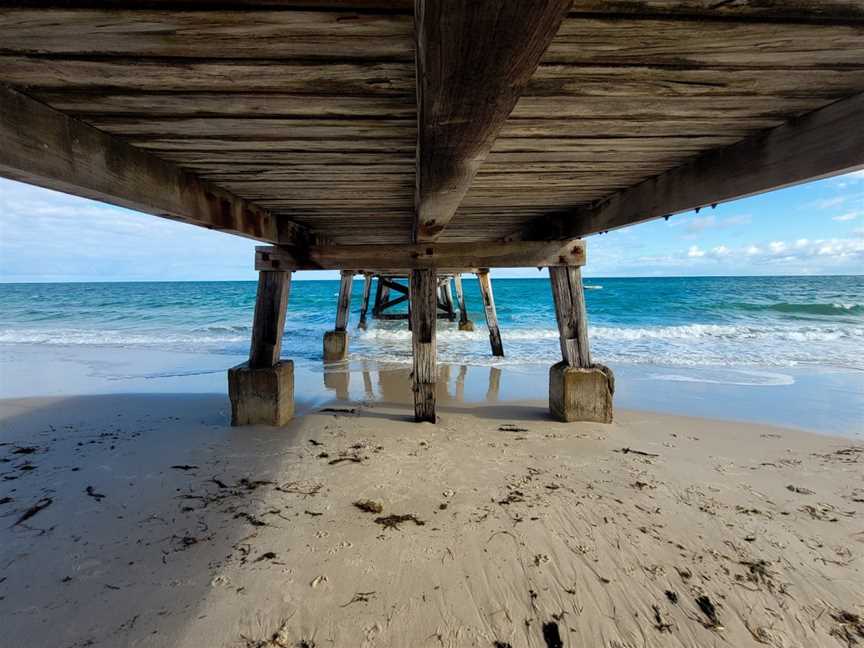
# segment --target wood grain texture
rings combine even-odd
[[[474,176],[559,27],[570,0],[539,0],[529,3],[478,0],[463,3],[440,0],[418,0],[415,4],[418,126],[417,178],[415,239],[419,242],[435,240],[455,213]]]
[[[388,271],[405,271],[418,268],[533,267],[544,267],[558,265],[584,265],[586,259],[584,242],[580,240],[565,242],[534,242],[524,241],[492,244],[481,246],[457,243],[434,243],[407,245],[398,247],[374,245],[308,246],[303,248],[263,247],[256,248],[256,270],[342,269]]]
[[[264,241],[304,243],[308,235],[304,229],[283,218],[279,223],[270,213],[256,205],[150,154],[130,146],[118,139],[56,111],[14,90],[0,86],[0,174],[16,180],[114,204],[163,217],[179,220]]]
[[[864,23],[834,24],[799,24],[792,22],[713,21],[666,18],[629,20],[620,16],[596,19],[582,16],[571,16],[565,19],[543,58],[543,63],[562,63],[586,65],[661,65],[679,68],[705,66],[719,68],[749,69],[762,67],[796,69],[847,65],[861,68],[864,64],[862,57]]]
[[[14,55],[0,55],[0,81],[27,89],[89,91],[136,91],[181,92],[196,91],[221,92],[267,92],[320,95],[354,96],[375,95],[412,97],[415,87],[414,67],[408,63],[350,62],[341,63],[280,61],[143,59],[112,57],[106,59],[33,57]]]
[[[614,15],[648,16],[657,15],[706,19],[754,19],[811,20],[815,21],[850,20],[864,21],[864,0],[736,0],[732,3],[715,0],[574,0],[571,15],[594,13]]]
[[[339,12],[248,10],[171,11],[147,9],[25,9],[0,8],[0,47],[3,51],[31,54],[228,59],[360,59],[413,61],[413,21],[410,15]]]
[[[412,352],[413,356],[412,389],[414,394],[415,422],[436,422],[436,407],[435,390],[437,379],[436,348],[436,323],[437,303],[436,294],[437,288],[436,271],[432,269],[411,270],[409,282],[410,290],[410,319],[412,335]]]
[[[731,146],[706,153],[668,172],[620,192],[595,206],[585,207],[565,215],[546,217],[530,225],[517,236],[529,238],[570,238],[603,231],[686,210],[710,205],[864,167],[864,93],[838,102]]]
[[[584,299],[584,289],[582,283],[580,267],[561,266],[548,269],[559,331],[559,337],[563,360],[571,367],[590,368],[591,362],[588,341],[587,311]]]
[[[504,357],[503,344],[498,323],[490,274],[488,269],[482,269],[477,273],[477,277],[483,302],[485,317],[489,334],[491,348],[493,356],[498,357]]]
[[[249,367],[253,369],[274,367],[279,361],[291,280],[291,271],[261,271],[259,276],[250,347]]]

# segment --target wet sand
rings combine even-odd
[[[864,643],[864,448],[860,441],[751,424],[622,411],[612,426],[550,422],[543,403],[443,404],[439,426],[410,424],[408,405],[394,400],[331,405],[336,411],[313,411],[284,429],[226,427],[227,399],[206,395],[114,395],[0,401],[0,644],[12,646],[306,646],[488,646],[503,647],[770,646],[853,646]]]

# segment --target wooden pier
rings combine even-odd
[[[550,410],[558,420],[611,420],[614,379],[591,357],[580,269],[586,262],[586,236],[864,167],[864,0],[542,0],[519,2],[503,0],[218,0],[205,6],[195,0],[0,2],[0,175],[260,241],[254,262],[260,274],[249,362],[231,370],[228,381],[235,424],[282,424],[293,414],[293,365],[279,356],[292,271],[339,270],[342,278],[334,329],[324,338],[323,360],[337,362],[348,354],[348,314],[353,276],[364,276],[360,326],[367,326],[373,282],[377,285],[370,317],[381,317],[408,298],[413,339],[416,420],[435,421],[435,330],[441,312],[469,330],[460,273],[477,273],[493,354],[504,354],[489,271],[504,267],[549,267],[563,360],[550,369]]]

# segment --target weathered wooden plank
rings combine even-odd
[[[97,117],[88,118],[88,123],[104,131],[124,136],[133,136],[139,141],[145,137],[160,138],[176,138],[229,137],[233,139],[254,139],[265,140],[269,138],[294,140],[311,139],[411,139],[416,137],[416,122],[412,119],[340,119],[332,120],[306,119],[210,117],[206,118],[145,118]]]
[[[441,232],[455,213],[475,174],[557,30],[570,0],[538,0],[528,3],[476,0],[464,3],[449,3],[442,0],[417,0],[415,5],[418,125],[417,180],[415,237],[417,241],[431,241]]]
[[[83,117],[100,116],[195,117],[367,117],[379,119],[416,118],[415,98],[411,96],[347,96],[298,94],[267,92],[226,93],[180,91],[174,92],[94,92],[70,90],[35,90],[30,95],[64,112]]]
[[[301,11],[246,10],[242,11],[168,11],[136,8],[127,10],[116,8],[106,9],[51,9],[0,8],[0,33],[4,34],[0,46],[4,51],[31,54],[232,59],[252,58],[265,59],[343,59],[347,58],[413,60],[413,21],[410,15]]]
[[[800,68],[790,74],[788,62],[778,68],[735,68],[663,66],[652,66],[640,64],[607,66],[598,65],[540,64],[513,112],[514,117],[521,116],[527,99],[548,96],[601,97],[648,98],[653,99],[670,98],[715,97],[836,98],[859,92],[864,82],[864,69],[857,67]]]
[[[574,0],[571,15],[596,13],[641,16],[657,15],[683,17],[697,17],[703,19],[727,19],[742,18],[747,19],[820,20],[864,20],[864,2],[859,0],[738,0],[731,2],[719,2],[715,0]]]
[[[581,17],[567,17],[543,58],[543,63],[564,63],[586,65],[628,65],[690,67],[732,67],[741,69],[765,67],[795,70],[810,67],[864,67],[864,24],[804,24],[789,22],[717,21],[669,19],[642,19],[628,20],[618,16],[597,19]]]
[[[198,139],[169,138],[161,139],[127,137],[123,138],[138,147],[150,150],[190,154],[206,152],[242,152],[253,153],[262,152],[303,153],[307,152],[334,153],[386,153],[390,151],[396,154],[413,153],[416,149],[415,141],[408,139],[325,140],[273,139],[269,140],[235,139],[216,137]],[[526,143],[520,147],[514,146],[515,150],[530,150],[530,145]],[[572,143],[558,147],[567,150],[575,147]],[[704,138],[716,141],[724,138]],[[512,140],[528,142],[530,140]]]
[[[258,206],[144,151],[131,147],[118,139],[56,111],[14,90],[0,86],[0,174],[13,179],[90,198],[165,217],[265,241],[303,243],[309,233],[287,219],[276,220],[270,213]]]
[[[686,210],[718,203],[864,167],[864,93],[826,107],[729,147],[712,151],[656,177],[613,195],[596,206],[583,207],[562,215],[543,217],[516,235],[527,239],[548,238],[572,238],[615,228]]]
[[[504,357],[503,345],[497,319],[497,315],[492,288],[491,280],[488,269],[482,269],[476,275],[479,283],[481,295],[483,300],[485,316],[490,339],[490,345],[492,350],[493,356],[500,357]]]
[[[249,356],[249,367],[253,369],[257,368],[274,367],[279,361],[291,280],[291,271],[260,271],[259,276]]]
[[[407,63],[357,62],[353,63],[244,61],[188,61],[123,58],[97,59],[45,58],[14,55],[0,55],[0,81],[27,89],[80,90],[96,91],[121,90],[145,91],[269,92],[320,95],[354,96],[373,95],[410,97],[415,91],[414,67]]]
[[[413,269],[410,274],[410,296],[411,304],[410,315],[412,335],[413,368],[412,377],[412,388],[414,395],[415,418],[417,422],[436,422],[436,402],[435,393],[437,378],[436,353],[436,293],[437,285],[435,269]]]
[[[560,345],[563,359],[569,366],[587,368],[591,366],[588,338],[587,311],[585,304],[580,267],[559,266],[549,269],[550,278],[559,332]]]
[[[738,96],[648,97],[632,96],[585,97],[562,95],[529,97],[523,96],[515,110],[511,121],[536,120],[565,121],[571,119],[581,119],[601,121],[666,121],[696,119],[713,119],[718,124],[735,125],[735,120],[743,118],[785,118],[797,112],[812,110],[845,95],[838,93],[827,97],[817,96],[797,97],[769,96]],[[716,111],[710,112],[712,104]]]
[[[405,271],[416,268],[537,267],[560,265],[583,265],[585,261],[585,246],[583,241],[576,240],[565,243],[531,242],[496,243],[479,246],[468,244],[442,244],[432,243],[401,246],[397,247],[375,245],[311,246],[303,248],[256,247],[256,270],[298,269],[374,269],[381,271]]]

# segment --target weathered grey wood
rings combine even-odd
[[[580,268],[562,266],[549,269],[550,279],[558,324],[561,349],[564,362],[570,367],[590,368],[591,362],[588,341],[587,314]]]
[[[460,330],[468,330],[470,324],[473,331],[473,325],[471,325],[468,315],[467,306],[463,290],[462,279],[461,273],[456,273],[454,276],[455,291],[457,304],[459,311],[459,326]]]
[[[415,239],[419,242],[434,240],[452,218],[478,169],[556,32],[571,0],[535,0],[529,3],[492,0],[473,0],[469,2],[447,2],[443,0],[415,0],[418,125],[417,178]]]
[[[37,89],[140,91],[272,92],[307,94],[370,95],[411,97],[415,86],[413,66],[407,62],[311,62],[269,61],[264,65],[256,61],[222,61],[213,59],[182,61],[171,59],[144,59],[113,57],[106,59],[48,58],[14,55],[0,55],[0,82]]]
[[[864,2],[860,0],[737,0],[733,2],[719,2],[715,0],[574,0],[571,15],[594,13],[598,14],[644,16],[656,15],[716,19],[743,18],[748,19],[817,20],[864,20]]]
[[[542,267],[557,265],[583,265],[586,259],[584,241],[575,240],[566,242],[538,242],[520,241],[509,243],[492,242],[481,245],[466,243],[433,243],[421,245],[392,246],[380,245],[314,246],[306,248],[256,247],[256,269],[376,269],[380,271],[427,268]]]
[[[482,269],[477,274],[478,280],[483,301],[487,327],[489,331],[490,343],[493,355],[497,357],[504,357],[503,345],[497,319],[497,315],[492,288],[491,281],[488,269]]]
[[[411,16],[373,13],[346,14],[332,11],[245,11],[240,17],[235,11],[215,10],[210,6],[208,11],[191,11],[109,8],[32,8],[0,9],[0,31],[3,35],[3,50],[29,54],[127,56],[140,57],[234,59],[303,59],[318,58],[325,54],[334,59],[411,60],[413,55],[413,22]]]
[[[447,316],[450,321],[454,321],[456,318],[451,287],[451,281],[448,277],[442,287],[442,291],[443,303],[444,303]]]
[[[367,315],[370,297],[372,281],[372,274],[368,273],[364,273],[364,285],[363,289],[361,307],[359,324],[359,328],[365,330],[367,327]]]
[[[412,387],[414,394],[415,420],[419,422],[426,421],[435,423],[436,419],[436,396],[435,391],[437,379],[436,352],[436,299],[437,281],[435,269],[411,270],[410,281],[411,309],[410,313],[413,359]]]
[[[353,284],[353,271],[343,271],[341,274],[340,286],[337,309],[337,314],[335,328],[336,331],[346,331],[350,314],[350,307],[351,295]]]
[[[132,147],[120,140],[52,109],[14,90],[0,86],[0,174],[13,179],[110,203],[156,215],[265,241],[304,244],[308,232],[287,219],[277,221],[272,214],[256,205],[148,153]]]
[[[615,194],[597,205],[584,207],[562,214],[548,216],[534,222],[517,234],[515,238],[538,239],[566,239],[608,230],[691,209],[710,205],[828,176],[864,168],[864,94],[859,94],[793,120],[783,125],[733,145],[708,152],[663,174]]]
[[[279,361],[291,280],[291,271],[260,271],[259,276],[250,348],[249,367],[255,369],[274,367]]]

